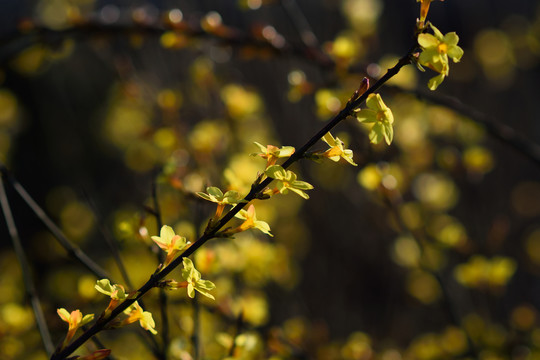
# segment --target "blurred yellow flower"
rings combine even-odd
[[[495,257],[490,260],[485,258],[484,256],[476,255],[471,258],[467,263],[456,266],[454,273],[457,280],[463,285],[469,287],[482,287],[487,285],[498,287],[506,285],[515,272],[517,267],[516,263],[513,259],[505,257]]]

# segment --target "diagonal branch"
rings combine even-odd
[[[106,318],[101,318],[90,328],[82,334],[69,345],[61,351],[52,355],[51,360],[63,360],[93,336],[102,330],[115,318],[123,312],[123,311],[153,288],[183,262],[183,258],[191,255],[209,240],[215,237],[219,230],[223,228],[249,201],[253,200],[274,180],[271,178],[267,178],[262,181],[254,184],[249,193],[245,196],[244,200],[235,206],[222,217],[214,226],[210,228],[181,255],[176,258],[167,266],[160,271],[151,275],[149,280],[140,288],[138,289],[133,297],[125,300],[112,310],[111,314]],[[315,135],[308,140],[305,144],[290,157],[285,162],[282,166],[286,168],[303,157],[308,150],[328,132],[341,122],[351,115],[354,109],[358,108],[367,98],[371,94],[399,72],[402,67],[411,63],[412,54],[416,48],[416,44],[400,59],[396,65],[392,68],[370,88],[361,95],[355,100],[350,102],[325,126]]]
[[[293,26],[296,27],[301,39],[305,46],[309,48],[311,47],[318,48],[319,42],[310,25],[307,19],[295,0],[281,0],[280,2],[285,11],[289,17]]]
[[[90,270],[95,275],[99,278],[109,278],[107,272],[96,263],[79,248],[70,241],[61,230],[48,216],[45,212],[34,200],[23,187],[11,174],[4,164],[0,163],[0,171],[2,174],[13,187],[35,214],[43,223],[55,237],[62,247],[67,251],[69,255],[75,258]]]
[[[479,124],[483,125],[491,136],[510,146],[523,155],[540,166],[540,145],[530,140],[511,127],[506,125],[466,104],[454,97],[434,94],[423,90],[406,90],[393,85],[388,87],[399,91],[411,93],[421,99],[435,104],[442,105],[457,112]]]
[[[0,203],[13,245],[17,259],[21,267],[22,275],[25,289],[32,306],[37,326],[41,335],[42,341],[46,351],[49,356],[54,352],[55,347],[52,341],[50,333],[48,329],[33,280],[30,271],[30,267],[23,248],[16,225],[14,220],[6,193],[3,179],[0,176]]]

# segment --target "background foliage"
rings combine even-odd
[[[158,233],[151,187],[156,183],[162,219],[189,239],[197,238],[214,209],[191,194],[212,185],[246,193],[265,161],[247,155],[258,150],[254,143],[300,146],[345,103],[365,75],[375,79],[410,47],[419,5],[412,0],[182,1],[141,2],[76,0],[8,1],[0,4],[0,154],[10,171],[73,241],[118,279],[122,278],[105,238],[117,241],[134,289],[145,281],[158,265],[149,237]],[[225,357],[236,334],[235,356],[246,358],[440,359],[473,356],[485,359],[523,359],[539,357],[540,182],[538,165],[491,136],[485,129],[455,111],[421,98],[429,76],[408,66],[382,92],[395,117],[395,142],[390,146],[369,144],[366,130],[351,119],[336,132],[354,151],[357,168],[346,164],[301,162],[295,168],[314,188],[307,202],[292,194],[257,204],[257,216],[271,224],[273,239],[255,232],[241,233],[233,240],[212,240],[193,257],[199,270],[216,284],[215,301],[190,302],[184,294],[170,293],[171,359]],[[456,30],[466,54],[434,96],[451,95],[539,143],[538,94],[540,47],[540,8],[535,1],[449,1],[432,4],[429,18],[444,33]],[[58,306],[99,314],[106,304],[93,287],[97,279],[64,251],[15,192],[8,195],[54,341],[61,341],[66,325],[55,315]],[[0,265],[0,359],[46,359],[6,230],[2,230]],[[151,355],[133,328],[102,334],[101,339],[117,358],[146,359]],[[145,300],[158,324],[157,292]]]

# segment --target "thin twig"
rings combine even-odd
[[[109,231],[104,224],[104,222],[95,204],[90,197],[87,192],[83,192],[86,200],[92,210],[98,224],[98,228],[112,253],[114,259],[125,283],[130,289],[134,288],[128,273],[123,262],[118,248]],[[159,353],[158,349],[159,347],[154,337],[146,331],[138,327],[137,331],[137,335],[141,337],[144,341],[143,342],[147,347],[150,350],[155,354]],[[143,301],[141,299],[139,303],[142,308],[146,308]],[[109,278],[109,280],[113,280]]]
[[[105,278],[110,278],[106,271],[103,269],[67,238],[61,230],[48,216],[45,212],[33,199],[26,191],[22,185],[14,178],[4,164],[0,163],[0,171],[35,214],[43,223],[55,237],[62,247],[67,251],[69,255],[75,258],[89,270],[100,279]]]
[[[193,331],[191,339],[193,346],[193,359],[198,360],[200,357],[200,330],[201,332],[200,325],[200,302],[197,295],[195,295],[192,302],[193,304],[193,321],[194,319]]]
[[[191,255],[209,240],[215,237],[219,230],[223,228],[245,205],[256,198],[273,180],[272,178],[267,178],[257,184],[254,184],[248,194],[244,197],[243,201],[236,205],[223,216],[214,226],[209,229],[196,241],[179,256],[175,259],[167,266],[160,271],[151,275],[149,280],[135,293],[134,297],[125,300],[112,310],[111,314],[107,318],[103,318],[99,320],[87,331],[82,334],[69,345],[61,351],[52,355],[51,360],[63,360],[90,338],[105,328],[106,325],[123,312],[123,311],[157,285],[157,283],[168,275],[183,262],[183,258]],[[370,88],[355,100],[350,102],[325,126],[315,135],[308,140],[306,144],[301,147],[290,157],[282,164],[283,168],[287,168],[296,161],[302,158],[307,151],[328,132],[341,122],[351,115],[352,111],[360,106],[367,98],[371,94],[378,89],[391,78],[399,72],[402,67],[411,63],[411,55],[416,48],[415,44],[405,56],[400,59],[396,65],[392,68]]]
[[[5,189],[3,178],[0,175],[0,203],[15,252],[18,261],[21,267],[22,274],[25,290],[33,309],[37,326],[39,330],[45,350],[48,356],[52,355],[55,349],[40,303],[38,296],[32,277],[30,267],[23,248],[15,222],[11,210]]]
[[[421,99],[435,104],[442,105],[457,112],[479,124],[483,125],[490,135],[513,148],[540,166],[540,145],[530,140],[512,128],[466,104],[454,97],[437,94],[417,89],[415,90],[408,90],[395,86],[387,86],[391,89],[394,89],[403,92],[411,93]]]
[[[400,196],[395,196],[383,189],[382,193],[384,201],[386,204],[399,229],[400,233],[408,235],[417,245],[421,253],[424,253],[424,241],[422,241],[410,231],[407,228],[400,213],[397,209],[400,201],[402,201]],[[438,271],[429,268],[425,266],[420,265],[421,269],[431,274],[435,278],[441,289],[444,305],[451,322],[458,327],[463,328],[457,307],[441,275]],[[468,355],[478,358],[478,351],[468,332],[464,330],[469,348]]]
[[[207,31],[200,26],[200,21],[183,22],[179,24],[155,23],[151,24],[131,23],[133,22],[108,24],[93,20],[89,20],[81,24],[75,24],[70,28],[59,30],[36,24],[30,32],[16,32],[0,38],[0,50],[5,49],[4,53],[0,53],[0,66],[6,64],[16,55],[36,43],[50,44],[57,44],[62,40],[69,37],[84,38],[99,36],[128,36],[132,35],[159,36],[168,31],[173,31],[178,35],[190,38],[208,38],[219,44],[238,47],[246,47],[263,50],[266,54],[274,54],[279,56],[288,55],[293,55],[319,62],[321,66],[332,67],[333,61],[328,58],[321,58],[318,53],[313,53],[312,48],[307,48],[287,42],[274,43],[269,39],[254,36],[240,29],[223,26],[224,31]]]
[[[241,333],[244,322],[244,320],[243,311],[240,311],[240,312],[237,319],[236,318],[235,329],[235,334],[233,337],[233,342],[229,351],[229,356],[233,358],[236,346],[236,339]]]
[[[300,8],[296,0],[281,0],[280,2],[283,8],[289,17],[293,26],[296,28],[304,45],[309,48],[318,48],[319,44],[318,40],[311,27],[307,19]]]
[[[99,231],[101,234],[113,256],[115,262],[121,275],[124,282],[130,288],[134,288],[132,283],[121,256],[117,243],[113,240],[109,230],[105,225],[103,218],[98,210],[96,204],[85,190],[84,196],[93,213],[97,223]]]

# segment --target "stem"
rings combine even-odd
[[[478,358],[478,351],[469,334],[462,325],[462,324],[459,314],[458,308],[439,271],[431,269],[429,267],[420,265],[419,267],[423,270],[431,274],[435,278],[441,289],[444,306],[452,323],[463,330],[465,334],[469,348],[468,355],[472,355],[474,358]],[[421,253],[424,253],[425,245],[424,247],[425,239],[420,239],[407,229],[402,217],[398,210],[399,203],[401,202],[401,197],[392,196],[392,195],[384,190],[382,192],[384,200],[401,233],[409,236],[412,238],[419,248]]]
[[[48,216],[45,212],[26,191],[22,185],[12,176],[4,164],[0,162],[0,171],[4,177],[8,180],[13,187],[35,214],[51,232],[63,248],[68,252],[69,256],[74,257],[97,277],[101,279],[110,277],[105,270],[96,263],[79,248],[68,239],[61,230]]]
[[[193,359],[198,360],[200,357],[200,303],[198,299],[198,294],[193,299],[193,318],[194,322],[193,331],[191,338],[193,346]]]
[[[45,350],[48,355],[53,354],[55,347],[52,341],[50,333],[48,329],[33,280],[30,271],[30,267],[24,251],[8,200],[3,180],[0,175],[0,203],[12,242],[17,259],[21,267],[22,275],[26,293],[31,303],[35,317],[35,320],[40,333]]]
[[[304,45],[309,48],[318,48],[319,44],[318,40],[316,36],[311,28],[307,19],[295,0],[281,0],[280,3],[290,19],[292,24],[297,30]]]
[[[143,296],[177,267],[182,264],[183,258],[191,255],[209,240],[215,237],[216,233],[221,229],[242,209],[274,180],[271,178],[267,178],[261,182],[253,185],[250,191],[241,202],[228,211],[214,226],[209,229],[180,256],[175,259],[167,266],[160,271],[151,275],[149,280],[136,292],[136,297],[125,300],[115,308],[114,308],[109,316],[97,322],[87,331],[82,334],[67,347],[58,353],[53,354],[50,360],[63,360],[89,339],[100,331],[104,329],[106,325],[119,315],[132,304]],[[357,108],[366,100],[369,95],[378,89],[391,78],[397,74],[403,66],[410,64],[412,53],[416,48],[416,44],[382,77],[368,90],[355,100],[349,103],[325,126],[316,134],[312,137],[297,151],[286,160],[282,166],[286,168],[303,157],[308,150],[329,131],[350,115],[353,110]]]
[[[447,107],[484,126],[489,134],[504,143],[514,148],[514,149],[540,166],[540,145],[526,138],[511,127],[504,124],[465,104],[458,99],[450,96],[444,96],[421,90],[406,90],[393,86],[391,87],[397,90],[410,93],[424,100]]]
[[[123,280],[129,289],[133,287],[131,280],[127,271],[124,263],[121,257],[119,249],[116,243],[113,239],[110,232],[106,226],[102,216],[99,212],[96,205],[87,192],[85,190],[84,195],[89,206],[92,211],[97,223],[99,231],[107,244],[113,256],[115,262],[121,275]]]

